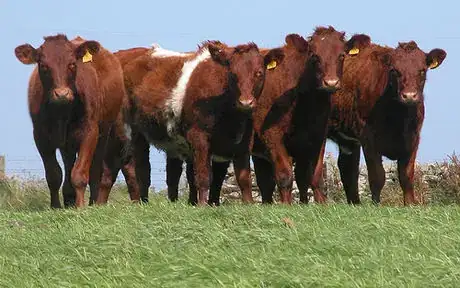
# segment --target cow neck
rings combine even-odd
[[[418,130],[419,120],[423,121],[424,103],[422,102],[416,104],[408,105],[399,101],[398,96],[398,91],[388,86],[383,94],[378,101],[374,107],[373,111],[382,111],[385,119],[382,119],[389,125],[388,127],[400,128],[402,132],[416,131]]]
[[[318,89],[318,85],[316,79],[316,72],[307,59],[306,64],[305,71],[299,80],[299,84],[297,88],[298,92],[296,94],[296,104],[293,117],[293,123],[296,130],[304,130],[315,123],[319,117],[328,117],[332,108],[332,97],[333,93]]]
[[[78,114],[76,110],[80,110],[83,104],[80,101],[77,93],[75,93],[75,98],[73,102],[67,103],[62,104],[52,103],[48,101],[43,104],[42,109],[43,113],[41,114],[47,118],[43,121],[50,123],[47,125],[51,131],[52,135],[56,135],[56,140],[59,146],[65,145],[68,135],[69,127],[74,119],[73,118],[74,114]],[[81,113],[85,113],[82,110]]]
[[[251,111],[244,111],[237,108],[236,103],[240,94],[237,80],[233,74],[228,69],[226,72],[228,83],[223,94],[216,97],[216,103],[215,107],[218,108],[212,111],[217,115],[214,131],[221,133],[225,133],[233,142],[233,144],[237,144],[241,141],[246,129],[248,121],[251,121]]]

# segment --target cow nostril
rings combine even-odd
[[[239,100],[240,104],[245,107],[252,107],[254,103],[254,99],[249,99],[247,100]]]
[[[69,89],[65,88],[58,88],[54,89],[54,92],[55,96],[59,98],[66,97],[68,96],[70,92]]]
[[[339,79],[325,79],[324,82],[325,86],[334,87],[336,87],[338,85],[339,81]]]
[[[403,93],[402,94],[402,98],[405,100],[416,100],[417,98],[417,92],[405,92]]]

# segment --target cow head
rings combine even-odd
[[[383,55],[383,59],[384,63],[387,67],[390,74],[389,79],[389,86],[396,94],[399,100],[400,101],[405,104],[416,104],[423,101],[423,92],[426,79],[426,74],[428,69],[434,69],[440,66],[447,54],[443,49],[434,49],[427,53],[423,52],[414,41],[411,41],[406,43],[400,43],[396,49],[391,49],[388,53]]]
[[[309,64],[314,74],[315,86],[320,89],[333,92],[340,88],[343,70],[344,56],[349,53],[353,54],[358,52],[357,46],[362,42],[367,41],[365,37],[369,38],[367,35],[361,34],[357,37],[352,38],[346,42],[345,39],[345,32],[338,32],[331,26],[327,27],[320,27],[316,28],[312,36],[310,36],[307,43],[310,54]]]
[[[68,40],[65,35],[59,34],[55,36],[44,37],[44,42],[40,47],[36,49],[29,44],[21,45],[15,48],[16,57],[24,64],[38,64],[38,70],[41,82],[48,96],[51,103],[68,103],[74,101],[75,81],[78,69],[82,62],[89,61],[91,57],[99,51],[101,45],[95,41],[81,41],[77,45]]]
[[[214,42],[208,45],[209,51],[213,60],[223,65],[228,67],[231,77],[231,86],[235,85],[238,91],[237,96],[236,107],[241,110],[245,110],[250,111],[255,105],[257,99],[260,95],[264,85],[266,67],[271,63],[280,63],[283,59],[284,55],[280,49],[274,49],[269,51],[264,57],[260,52],[256,44],[250,43],[233,47],[228,47],[223,44]]]

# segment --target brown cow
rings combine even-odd
[[[106,155],[104,161],[104,168],[96,203],[101,204],[107,203],[110,192],[121,168],[126,181],[131,201],[136,202],[140,200],[139,188],[136,177],[135,170],[135,165],[132,148],[129,140],[130,134],[130,129],[124,123],[124,114],[127,113],[130,106],[128,99],[124,98],[124,103],[111,134],[108,143]],[[118,59],[123,68],[130,62],[138,57],[147,53],[150,48],[141,47],[129,48],[131,49],[121,50],[113,53]]]
[[[428,53],[422,52],[414,41],[399,44],[395,49],[374,44],[368,38],[363,41],[358,55],[350,55],[345,62],[343,82],[344,89],[337,92],[333,97],[333,110],[329,123],[328,137],[338,143],[340,148],[338,164],[348,203],[359,204],[358,185],[360,150],[362,144],[368,172],[373,203],[380,203],[380,194],[385,182],[385,174],[382,162],[382,156],[397,161],[399,181],[404,194],[404,204],[414,204],[418,202],[414,189],[414,172],[415,160],[420,138],[420,132],[424,118],[424,100],[423,91],[426,79],[426,73],[428,69],[435,69],[441,64],[447,55],[443,49],[433,49]],[[320,193],[323,155],[317,163],[315,175],[312,185],[312,189]]]
[[[266,83],[258,104],[253,114],[255,132],[256,130],[253,152],[253,158],[258,186],[261,191],[263,203],[273,203],[272,195],[276,184],[280,191],[281,203],[292,203],[291,190],[293,181],[292,172],[293,160],[295,164],[295,175],[302,202],[307,202],[307,189],[310,184],[312,176],[327,130],[327,122],[331,106],[331,94],[341,86],[342,68],[345,54],[356,44],[356,37],[351,38],[347,43],[344,38],[345,33],[336,31],[333,27],[317,27],[308,41],[296,34],[286,35],[286,44],[282,48],[285,58],[283,63],[274,63],[270,68],[276,66],[277,69],[267,71]],[[317,199],[322,195],[314,195]]]
[[[28,43],[15,48],[16,57],[24,64],[38,64],[30,78],[28,92],[29,110],[33,125],[34,140],[43,161],[51,198],[51,207],[60,208],[59,191],[62,181],[62,171],[56,159],[56,149],[60,149],[65,167],[65,176],[63,189],[64,205],[67,207],[75,203],[77,207],[84,206],[84,193],[89,181],[91,192],[90,205],[95,199],[102,170],[104,151],[110,129],[119,113],[125,91],[124,89],[122,69],[116,57],[95,41],[87,41],[78,37],[70,42],[64,34],[44,38],[44,42],[37,50]]]
[[[251,110],[264,85],[266,63],[275,60],[281,63],[282,57],[279,50],[271,50],[264,58],[254,43],[230,47],[217,41],[206,41],[196,52],[182,53],[169,51],[155,46],[149,55],[141,56],[126,65],[124,71],[131,104],[130,115],[127,119],[132,129],[132,142],[134,149],[137,176],[139,180],[142,200],[146,201],[149,182],[150,182],[148,153],[149,141],[173,158],[185,160],[192,159],[195,184],[199,195],[199,204],[203,205],[207,203],[210,183],[210,158],[221,157],[228,159],[246,157],[247,168],[249,168],[249,149],[252,132]]]

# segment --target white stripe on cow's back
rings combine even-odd
[[[172,133],[172,131],[179,120],[182,111],[183,103],[189,81],[193,72],[199,64],[210,58],[209,49],[205,48],[194,58],[184,63],[181,72],[179,79],[176,85],[172,90],[169,98],[166,103],[166,107],[172,112],[168,121],[168,131]]]
[[[153,49],[151,55],[153,57],[163,58],[168,57],[174,57],[172,56],[181,57],[186,57],[191,55],[193,53],[186,53],[174,51],[162,48],[159,44],[155,43],[154,43],[151,45]]]

